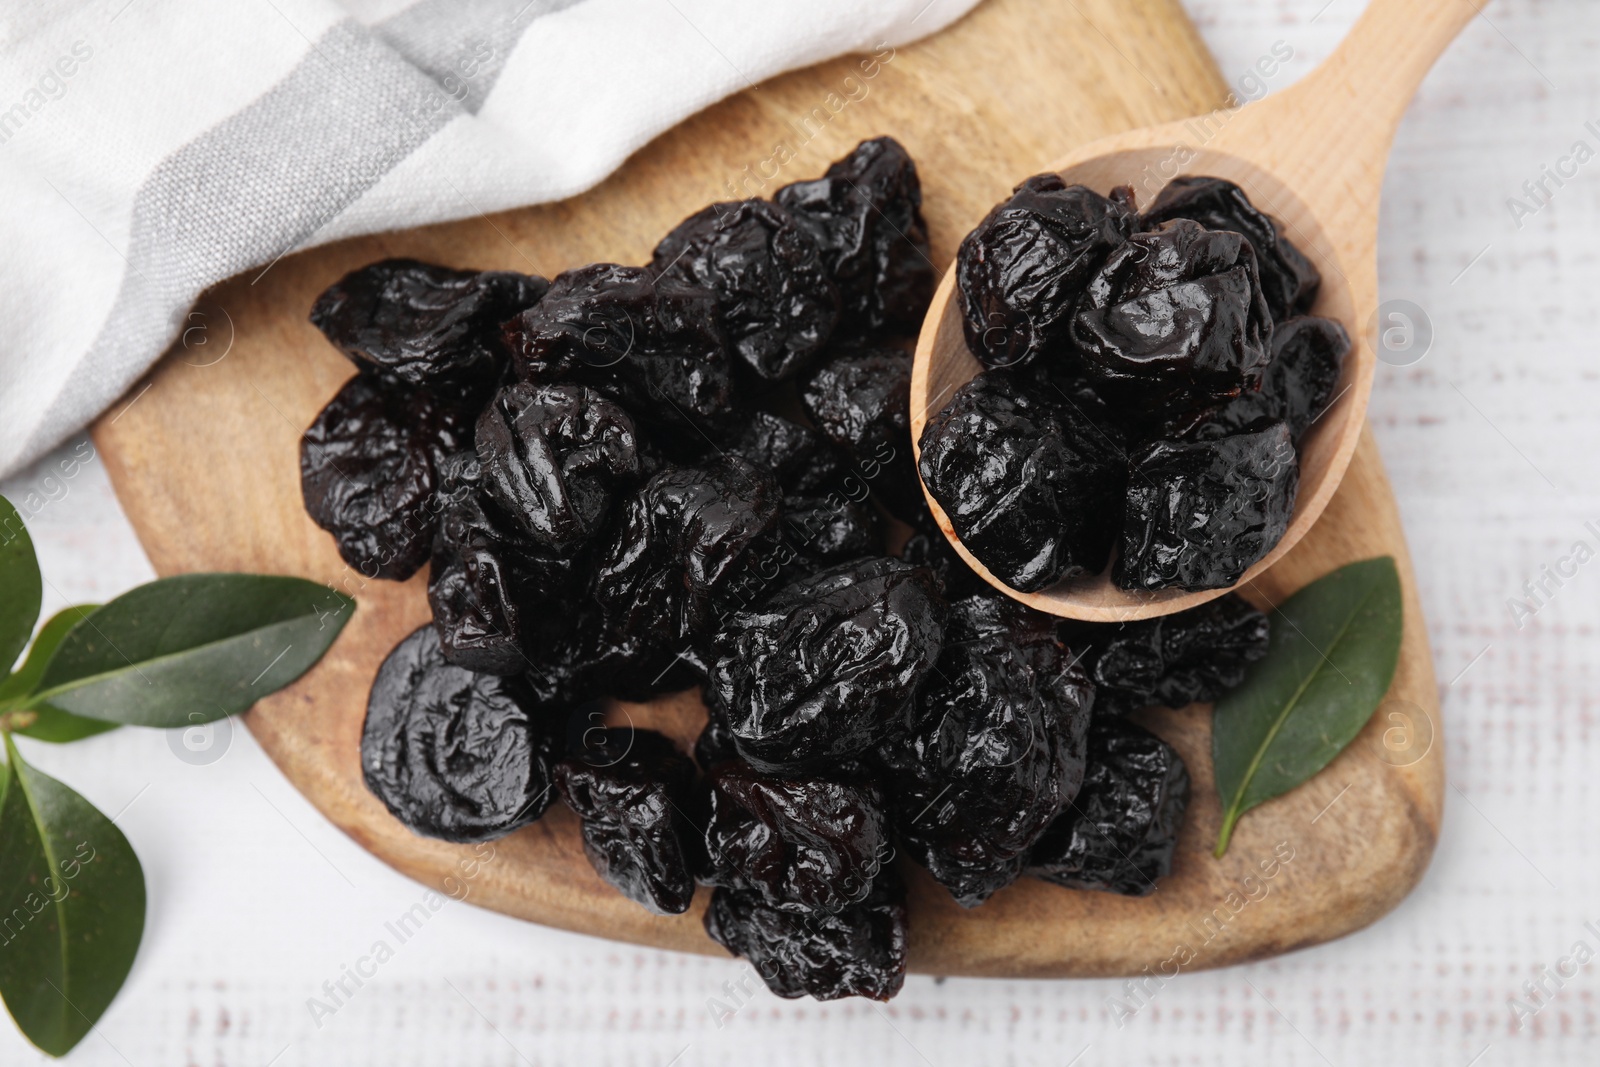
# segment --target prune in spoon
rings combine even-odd
[[[1188,800],[1190,783],[1186,767],[1176,751],[1154,734],[1125,719],[1097,717],[1090,728],[1088,772],[1078,796],[1047,830],[1032,850],[1026,873],[1070,888],[1107,891],[1141,897],[1155,890],[1157,881],[1170,873],[1178,835]]]
[[[903,986],[908,942],[908,930],[904,887],[891,867],[879,874],[868,899],[837,912],[797,913],[770,906],[758,892],[720,887],[714,891],[703,923],[709,935],[733,954],[747,958],[774,994],[790,999],[808,995],[822,1001],[856,995],[886,1002]]]
[[[566,553],[595,536],[613,508],[616,498],[640,476],[639,440],[632,418],[619,404],[582,385],[515,383],[499,390],[477,421],[475,442],[482,467],[482,489],[516,525],[522,536],[553,552]]]
[[[557,743],[545,709],[537,705],[530,690],[519,679],[474,672],[446,662],[433,626],[425,624],[398,644],[381,665],[371,689],[361,740],[362,768],[367,786],[398,819],[418,834],[461,843],[497,838],[540,817],[551,801],[551,768],[557,757]]]
[[[929,253],[927,229],[920,210],[922,195],[916,166],[902,146],[891,137],[862,141],[849,155],[832,164],[821,179],[792,183],[778,190],[774,198],[816,242],[825,264],[842,297],[841,331],[856,335],[883,330],[912,333],[920,326],[933,292],[936,274]]]
[[[711,773],[711,816],[704,835],[711,884],[755,891],[772,908],[803,913],[816,911],[837,912],[866,898],[882,865],[892,853],[879,789],[869,782],[850,783],[818,778],[767,778],[742,763],[724,763]]]
[[[1275,422],[1219,439],[1199,442],[1157,441],[1132,456],[1120,553],[1113,568],[1113,581],[1123,589],[1213,589],[1234,585],[1247,569],[1271,551],[1286,531],[1293,509],[1299,478],[1298,459],[1286,425]]]
[[[1136,234],[1112,252],[1088,285],[1073,322],[1070,365],[1099,384],[1102,391],[1141,411],[1203,407],[1259,388],[1270,357],[1271,316],[1261,292],[1254,254],[1248,241],[1237,233],[1208,230],[1196,223],[1179,218],[1152,231]]]
[[[947,514],[961,543],[1000,580],[1023,592],[1037,591],[1065,578],[1098,573],[1105,567],[1119,526],[1125,471],[1119,444],[1072,407],[1052,403],[1049,396],[1008,371],[985,371],[958,389],[945,407],[926,423],[922,434],[920,468],[925,485]]]
[[[1281,321],[1310,310],[1322,281],[1318,271],[1284,234],[1280,224],[1253,206],[1240,186],[1218,177],[1181,176],[1166,185],[1142,219],[1144,229],[1154,229],[1176,218],[1193,220],[1209,229],[1239,232],[1249,241],[1256,255],[1262,289],[1274,321]]]
[[[679,914],[688,909],[694,893],[700,850],[699,831],[695,824],[695,765],[661,733],[641,729],[622,732],[620,737],[584,747],[582,754],[564,759],[554,767],[554,779],[562,797],[581,820],[584,851],[599,874],[630,899],[658,914]]]
[[[503,331],[520,379],[535,382],[568,381],[588,385],[617,399],[634,418],[656,429],[661,442],[695,455],[736,428],[738,418],[729,358],[718,322],[717,298],[710,290],[668,277],[656,280],[648,269],[601,263],[558,274],[542,301],[507,322]]]
[[[434,536],[435,496],[438,486],[437,464],[446,455],[460,450],[467,442],[470,424],[464,424],[449,395],[405,388],[368,374],[357,374],[340,389],[302,436],[300,456],[302,496],[309,517],[334,537],[343,560],[369,578],[408,579],[428,558]]]
[[[828,340],[839,318],[840,298],[811,235],[798,227],[787,210],[768,201],[753,199],[712,205],[685,219],[655,247],[651,268],[658,277],[667,276],[712,290],[718,298],[721,326],[732,351],[756,376],[769,381],[786,381],[805,367]]]
[[[351,272],[321,294],[312,308],[311,321],[336,347],[358,365],[412,386],[452,379],[488,385],[498,378],[508,359],[499,334],[501,322],[538,302],[549,286],[543,278],[509,272],[462,271],[406,259],[388,259]]]
[[[1083,779],[1093,687],[1055,635],[1049,619],[1017,620],[1011,617],[1027,610],[992,592],[953,604],[951,633],[935,670],[920,691],[907,717],[878,748],[895,811],[897,831],[908,853],[930,871],[964,907],[976,906],[1020,875],[1029,848],[1078,792]]]
[[[880,741],[938,658],[946,611],[929,572],[881,556],[836,566],[783,588],[756,606],[729,614],[717,636],[710,681],[741,755],[760,770],[796,772],[859,755]]]
[[[1056,174],[1041,174],[1026,179],[961,242],[957,259],[957,284],[967,346],[988,367],[1021,367],[1049,350],[1070,344],[1071,316],[1087,283],[1113,249],[1125,241],[1137,227],[1130,188],[1120,187],[1107,198],[1081,185],[1068,185]]]

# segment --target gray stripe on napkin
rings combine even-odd
[[[449,43],[428,46],[429,70],[407,59],[376,32],[348,19],[332,26],[280,82],[249,105],[174,152],[151,173],[135,197],[124,273],[117,297],[86,357],[80,362],[20,453],[19,464],[47,450],[63,436],[61,426],[79,426],[115,400],[175,338],[188,308],[205,288],[247,269],[266,265],[303,244],[465,108],[435,77],[438,63],[450,70],[462,61]],[[478,72],[482,88],[467,95],[475,111],[521,33],[539,16],[583,0],[535,0],[534,4],[472,0],[456,8],[447,0],[428,0],[391,20],[405,23],[395,34],[410,49],[444,22],[469,51],[488,41],[499,59]]]

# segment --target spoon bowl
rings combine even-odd
[[[1379,195],[1385,158],[1403,110],[1429,66],[1478,10],[1467,0],[1373,0],[1351,34],[1330,59],[1289,90],[1253,104],[1095,141],[1041,170],[1104,194],[1120,184],[1133,187],[1140,208],[1150,205],[1169,181],[1182,175],[1216,176],[1239,184],[1255,206],[1278,220],[1287,236],[1319,270],[1323,280],[1311,314],[1340,321],[1353,344],[1332,398],[1300,443],[1300,484],[1289,526],[1276,546],[1246,571],[1234,588],[1248,588],[1255,578],[1291,550],[1317,520],[1338,487],[1360,437],[1375,370],[1377,329],[1376,240]],[[1186,610],[1230,590],[1123,590],[1112,583],[1109,571],[1024,594],[996,578],[961,544],[946,513],[923,485],[930,509],[957,553],[992,586],[1035,608],[1058,616],[1096,622],[1128,621]],[[956,390],[984,369],[965,344],[953,264],[944,272],[919,336],[911,384],[911,436],[918,460],[922,430]]]

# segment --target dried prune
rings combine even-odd
[[[935,578],[937,587],[946,600],[953,600],[986,590],[988,585],[956,552],[943,533],[926,533],[919,530],[906,539],[898,557],[909,564],[929,570]],[[933,525],[930,515],[929,526]]]
[[[302,436],[300,458],[302,494],[307,512],[318,525],[333,535],[344,560],[367,576],[398,580],[409,578],[428,558],[433,540],[439,460],[465,446],[471,428],[452,405],[429,391],[406,389],[364,373],[347,381]]]
[[[856,995],[882,1001],[890,1000],[903,986],[908,940],[904,887],[893,870],[886,868],[879,876],[868,899],[838,912],[801,914],[772,907],[757,892],[719,887],[714,891],[703,923],[709,935],[732,953],[747,958],[773,993],[789,999],[807,995],[823,1001]]]
[[[698,736],[694,748],[694,756],[698,765],[706,771],[723,762],[738,759],[739,755],[725,712],[717,701],[714,688],[707,686],[703,690],[703,700],[707,713],[707,722]]]
[[[752,765],[764,770],[798,770],[859,755],[880,740],[937,659],[942,643],[945,608],[929,572],[882,557],[836,566],[781,589],[756,607],[729,614],[717,636],[710,683],[727,715],[739,751]]]
[[[1098,717],[1090,727],[1088,771],[1078,796],[1035,844],[1025,873],[1072,888],[1108,891],[1131,896],[1144,896],[1155,889],[1157,880],[1168,875],[1191,786],[1186,768],[1177,752],[1154,734],[1127,720]]]
[[[695,452],[734,429],[737,418],[730,363],[717,319],[717,299],[712,291],[668,277],[656,280],[647,269],[609,264],[594,264],[557,275],[543,301],[505,323],[504,333],[520,379],[537,382],[570,381],[591,386],[618,399],[633,417],[656,428],[667,442]]]
[[[1088,284],[1072,325],[1072,366],[1137,408],[1194,408],[1258,389],[1269,360],[1272,319],[1260,289],[1254,254],[1249,243],[1237,233],[1208,230],[1193,222],[1179,218],[1152,231],[1135,234],[1113,252]]]
[[[927,228],[921,214],[921,188],[915,164],[900,143],[886,136],[861,142],[849,155],[833,163],[821,179],[793,183],[779,189],[774,198],[815,241],[842,299],[841,331],[856,333],[884,330],[912,332],[919,328],[934,290],[935,270],[929,255]]]
[[[817,778],[764,778],[742,763],[724,763],[711,774],[711,815],[705,831],[708,879],[712,884],[756,891],[770,907],[797,912],[838,911],[864,900],[891,851],[879,788],[868,782],[853,784]]]
[[[916,476],[910,438],[909,395],[912,358],[903,353],[886,349],[847,349],[817,370],[805,384],[801,399],[816,426],[833,444],[848,454],[874,494],[894,516],[910,523],[926,511]]]
[[[503,271],[462,271],[406,259],[388,259],[351,272],[321,294],[311,310],[310,320],[335,346],[356,363],[411,386],[451,379],[487,384],[498,378],[508,359],[499,335],[500,323],[540,300],[549,285],[543,278]]]
[[[570,612],[550,609],[574,594],[588,563],[581,555],[562,556],[523,542],[477,491],[482,467],[475,452],[463,452],[440,462],[440,509],[429,580],[429,600],[446,658],[461,667],[498,674],[520,674],[529,664],[525,649],[561,638],[571,623]]]
[[[960,245],[957,260],[957,282],[966,343],[974,355],[988,367],[1023,366],[1049,350],[1069,344],[1072,314],[1087,283],[1111,252],[1137,229],[1131,188],[1119,187],[1107,198],[1081,185],[1068,185],[1056,174],[1040,174],[1018,185],[1010,198],[996,205]]]
[[[837,451],[817,430],[770,413],[758,411],[753,413],[745,427],[727,446],[727,450],[773,472],[786,495],[815,495],[834,488],[842,476],[844,466]]]
[[[881,553],[883,541],[881,524],[876,513],[866,504],[835,497],[787,497],[781,522],[786,557],[781,574],[784,584],[812,574],[833,565]]]
[[[962,906],[974,907],[1019,876],[1028,851],[1054,817],[1076,796],[1083,779],[1093,689],[1045,619],[1024,619],[995,593],[952,604],[950,631],[936,669],[915,699],[910,712],[879,747],[900,839],[911,857],[926,866]]]
[[[517,383],[502,388],[476,421],[476,449],[482,463],[482,489],[516,525],[523,536],[554,552],[567,552],[596,535],[620,490],[639,478],[638,437],[631,417],[619,405],[582,385]]]
[[[839,318],[840,296],[823,264],[817,244],[809,233],[800,229],[785,208],[761,199],[714,204],[685,219],[654,248],[652,271],[712,290],[718,298],[721,324],[729,346],[750,370],[766,381],[790,379],[808,364],[829,338]]]
[[[565,801],[580,818],[585,852],[599,874],[630,899],[661,915],[686,912],[693,896],[700,849],[698,828],[693,825],[695,766],[665,736],[650,730],[631,730],[618,739],[585,747],[584,754],[563,759],[554,769],[554,781]]]
[[[1006,370],[982,372],[955,392],[949,404],[926,423],[920,445],[922,479],[948,516],[961,543],[999,579],[1024,592],[1036,591],[1068,577],[1101,572],[1116,538],[1123,494],[1124,462],[1117,444],[1073,407],[1055,404]]]
[[[771,473],[731,454],[701,467],[669,467],[646,483],[626,502],[611,541],[601,550],[592,593],[604,616],[603,653],[626,664],[635,679],[665,670],[693,645],[709,637],[734,588],[754,569],[771,562],[779,542],[780,494]]]
[[[1192,220],[1209,229],[1239,232],[1250,242],[1256,255],[1261,286],[1275,322],[1309,310],[1315,300],[1321,281],[1319,272],[1284,235],[1280,224],[1254,207],[1243,191],[1234,183],[1216,177],[1181,176],[1168,183],[1141,220],[1145,229],[1154,229],[1177,217]]]
[[[1269,634],[1268,618],[1236,594],[1227,594],[1196,607],[1168,615],[1119,624],[1062,623],[1061,638],[1080,654],[1080,660],[1096,688],[1095,714],[1118,715],[1152,705],[1180,708],[1197,701],[1214,701],[1241,683],[1248,664],[1265,655]]]
[[[1228,587],[1280,541],[1292,514],[1299,477],[1297,457],[1287,427],[1280,421],[1208,442],[1157,441],[1132,456],[1120,553],[1113,568],[1113,581],[1123,589],[1157,589],[1175,586],[1190,590]]]
[[[486,840],[503,835],[540,817],[550,804],[551,767],[557,757],[557,741],[544,708],[537,705],[530,690],[519,679],[474,672],[446,662],[434,627],[425,624],[397,645],[381,665],[372,686],[360,744],[365,784],[401,822],[418,834],[460,842]]]

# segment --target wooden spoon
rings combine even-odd
[[[1391,140],[1410,99],[1434,61],[1479,9],[1472,0],[1373,0],[1344,42],[1325,62],[1294,86],[1259,102],[1164,125],[1134,130],[1090,143],[1045,169],[1105,194],[1116,185],[1132,185],[1141,205],[1149,205],[1170,179],[1184,174],[1215,175],[1240,184],[1256,206],[1279,219],[1291,239],[1320,269],[1323,283],[1312,313],[1342,322],[1354,341],[1333,400],[1302,441],[1299,492],[1289,528],[1274,549],[1243,574],[1242,587],[1288,552],[1312,526],[1339,485],[1359,438],[1376,366],[1372,340],[1377,315],[1376,238],[1382,177]],[[960,542],[943,510],[923,486],[931,510],[959,555],[994,587],[1042,611],[1074,619],[1115,622],[1173,613],[1212,599],[1228,591],[1132,591],[1116,588],[1107,572],[1030,594],[1014,590],[992,575]],[[912,441],[916,447],[928,417],[983,368],[964,343],[953,264],[944,273],[919,336],[911,385]]]

